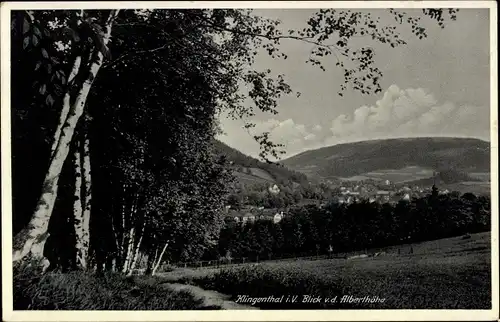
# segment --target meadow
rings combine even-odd
[[[278,303],[262,302],[254,305],[262,309],[487,309],[491,307],[490,233],[480,233],[465,237],[456,237],[420,243],[389,247],[383,250],[381,256],[352,259],[338,259],[311,261],[296,261],[270,262],[216,270],[200,270],[194,274],[175,278],[180,282],[194,284],[203,288],[229,294],[234,301],[240,296],[245,295],[251,298],[299,296],[296,303],[283,302]],[[383,303],[340,303],[343,295],[384,299]],[[302,303],[305,295],[323,299],[318,303]],[[324,299],[337,297],[337,303],[325,303]],[[167,273],[164,278],[169,278]]]
[[[301,260],[285,260],[243,265],[220,269],[211,268],[193,269],[175,268],[168,272],[160,273],[156,276],[121,276],[117,274],[104,274],[81,272],[37,274],[27,269],[15,270],[14,289],[15,310],[192,310],[222,309],[217,303],[237,302],[238,296],[246,296],[251,298],[276,297],[290,298],[297,296],[295,303],[288,302],[274,303],[265,302],[255,303],[254,307],[261,309],[485,309],[491,306],[490,233],[478,233],[466,238],[462,236],[425,242],[418,244],[409,244],[369,250],[368,255],[380,254],[364,258],[348,258],[360,253],[347,254],[347,259],[336,259],[311,261]],[[366,296],[385,300],[372,303],[341,303],[342,297],[348,295],[359,298]],[[195,285],[203,289],[200,295],[170,287],[174,283]],[[208,303],[203,297],[211,291],[215,291],[227,300],[211,299]],[[302,303],[305,295],[322,299],[319,303]],[[337,296],[337,303],[325,303],[325,299],[330,299]],[[240,303],[247,306],[252,303]]]
[[[202,300],[194,297],[190,292],[182,291],[175,291],[158,284],[158,278],[146,276],[135,276],[127,277],[114,273],[98,273],[77,271],[66,273],[53,272],[42,275],[25,266],[14,270],[14,292],[13,296],[14,310],[173,310],[220,309],[216,307],[206,307]]]

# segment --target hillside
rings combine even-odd
[[[327,179],[339,178],[346,180],[378,179],[383,180],[389,179],[394,182],[414,181],[432,177],[434,171],[451,170],[464,173],[475,179],[480,177],[485,178],[490,170],[490,143],[481,140],[468,138],[403,138],[399,139],[374,140],[343,144],[308,151],[281,161],[285,166],[313,177]],[[464,181],[463,178],[457,178],[458,181]]]
[[[308,178],[304,174],[291,170],[284,166],[275,164],[269,164],[248,156],[233,148],[215,139],[214,146],[218,154],[226,156],[229,161],[232,161],[232,166],[234,170],[234,175],[240,183],[249,184],[255,184],[284,182],[289,181],[299,183],[307,182]]]

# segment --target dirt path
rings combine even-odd
[[[229,300],[231,296],[214,291],[209,290],[205,290],[199,287],[193,285],[189,285],[174,283],[165,283],[164,286],[169,288],[175,291],[187,291],[191,293],[196,298],[203,299],[203,305],[208,307],[212,306],[216,306],[220,307],[224,310],[259,310],[256,307],[247,305],[242,305]]]

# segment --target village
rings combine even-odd
[[[381,182],[366,181],[362,182],[355,182],[345,181],[339,186],[335,187],[334,192],[331,198],[321,199],[303,199],[297,205],[302,206],[311,205],[315,205],[321,208],[330,203],[345,204],[367,201],[371,203],[377,202],[382,204],[387,203],[394,205],[401,201],[409,201],[413,198],[421,198],[431,193],[433,187],[426,187],[407,185],[395,184],[388,180]],[[236,209],[230,205],[225,206],[226,218],[231,218],[236,222],[240,223],[253,222],[257,220],[269,220],[278,223],[285,217],[291,207],[271,208],[267,208],[263,206],[258,206],[246,204]],[[267,189],[270,194],[279,194],[280,192],[278,185],[274,184]],[[448,189],[438,190],[440,194],[450,194]]]

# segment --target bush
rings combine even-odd
[[[139,283],[141,278],[148,279],[148,277],[125,277],[117,274],[107,273],[80,272],[62,273],[49,273],[43,274],[30,267],[25,266],[14,268],[14,310],[179,310],[200,309],[202,305],[201,300],[195,300],[189,292],[175,292],[154,283]]]

